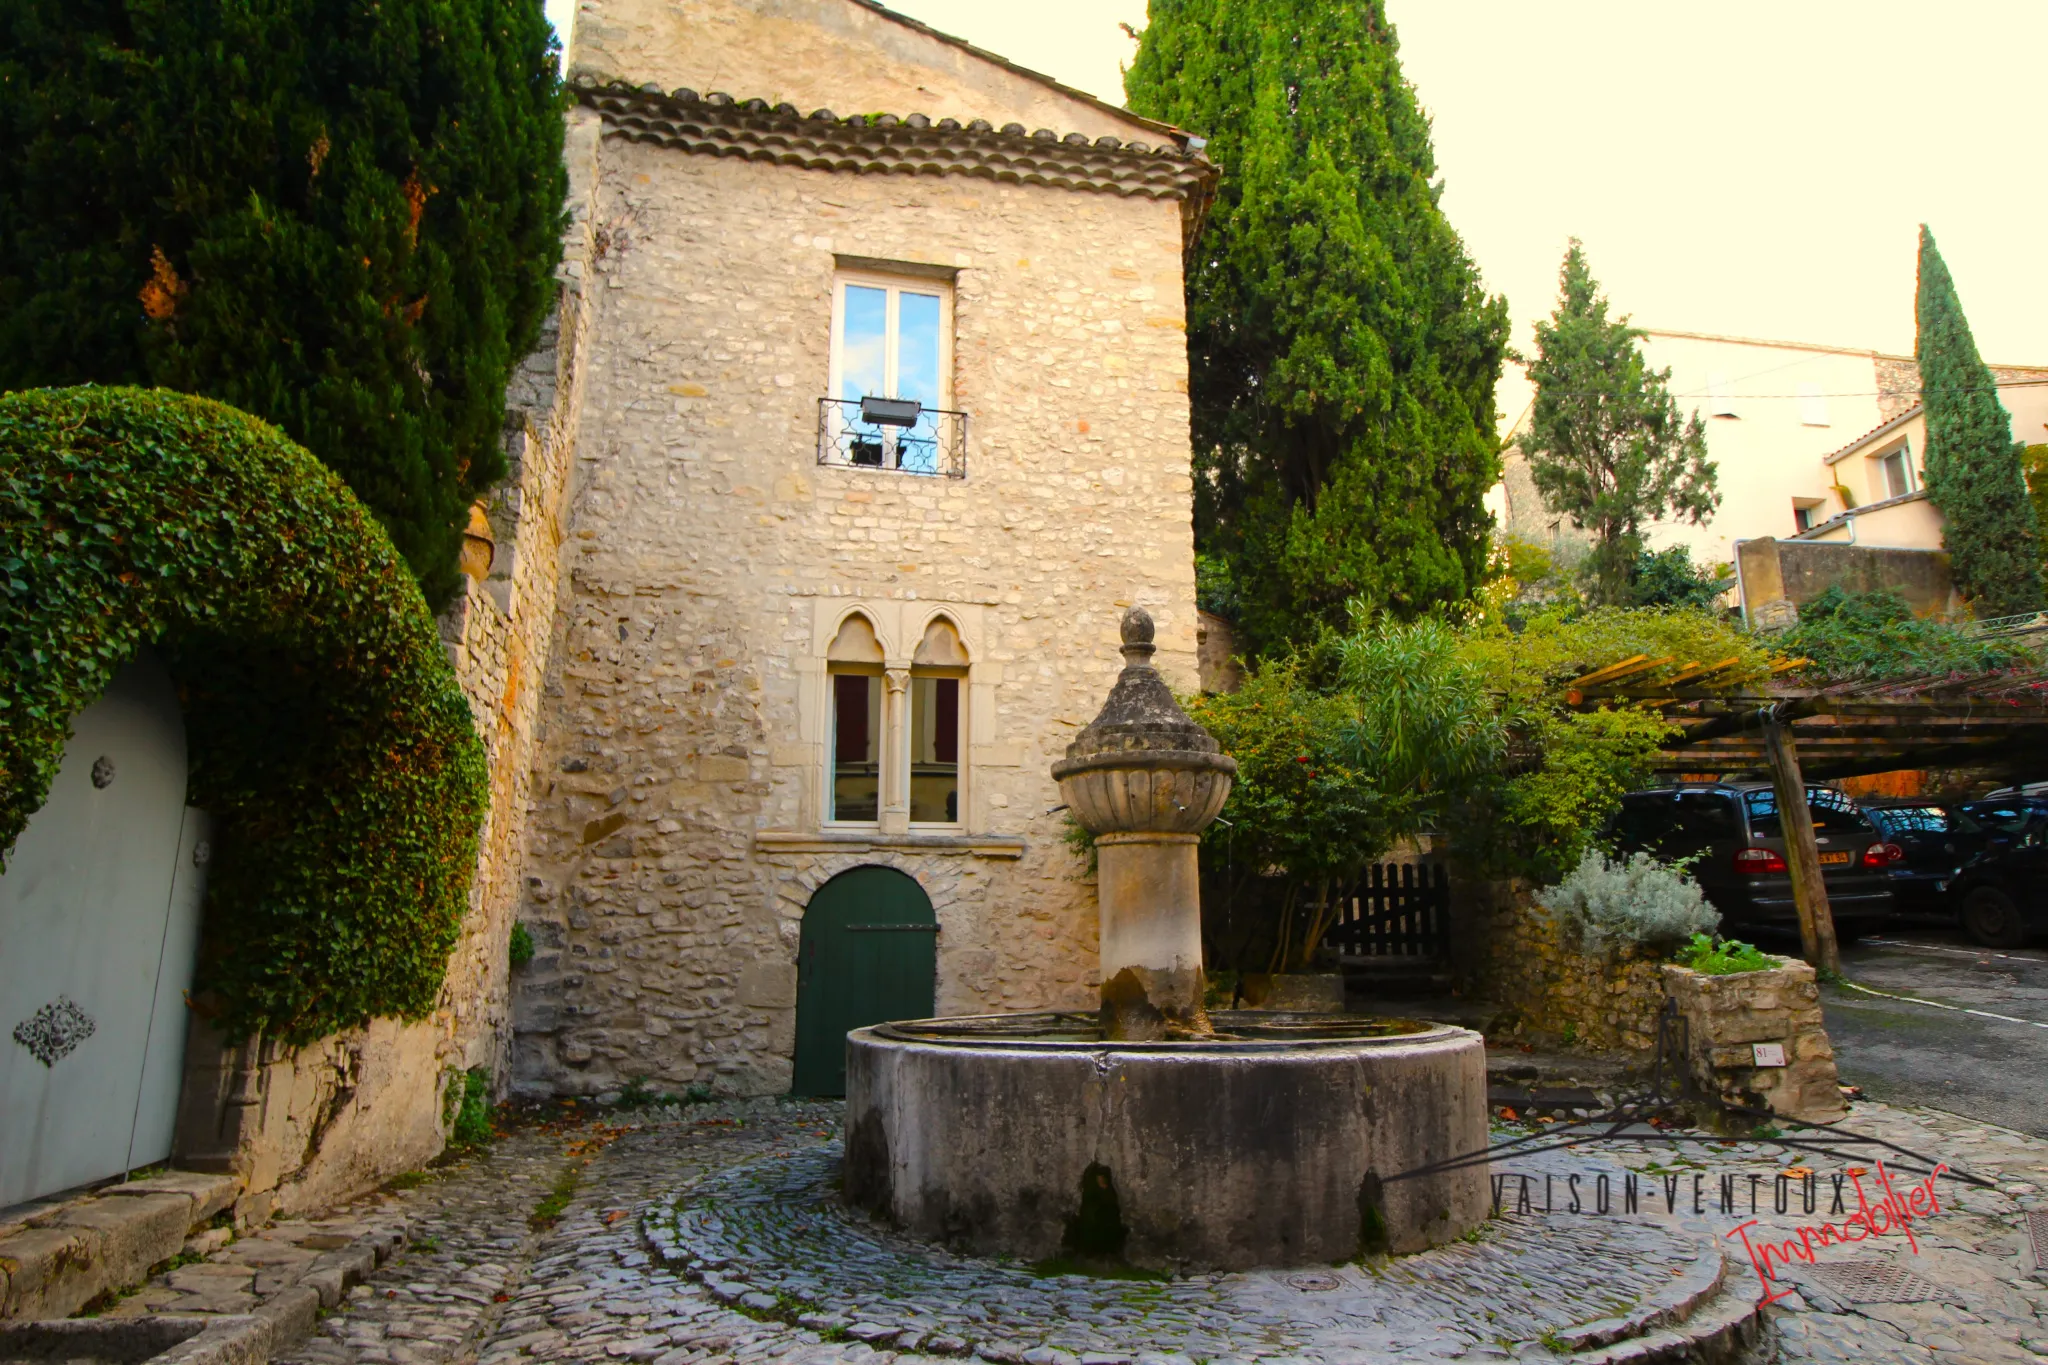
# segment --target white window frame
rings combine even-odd
[[[874,271],[840,268],[834,278],[828,394],[833,400],[843,399],[843,336],[848,285],[886,290],[884,382],[893,392],[868,396],[897,398],[900,333],[900,302],[902,293],[936,295],[940,301],[939,409],[951,409],[954,356],[954,285],[940,278],[890,275]]]
[[[1872,456],[1873,492],[1882,490],[1877,500],[1882,501],[1902,496],[1918,491],[1919,485],[1914,467],[1909,443],[1903,443]],[[1895,494],[1890,491],[1890,482],[1885,468],[1894,457],[1898,460],[1904,486],[1904,492]]]

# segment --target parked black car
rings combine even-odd
[[[1977,943],[1994,947],[2023,946],[2030,934],[2048,933],[2048,796],[2013,796],[1966,803],[1960,808],[1984,829],[1987,847],[1963,866],[1951,890],[1964,932]]]
[[[1984,827],[1957,803],[1935,800],[1896,798],[1861,801],[1861,805],[1888,842],[1901,848],[1905,857],[1890,866],[1889,875],[1900,912],[1949,913],[1956,903],[1949,894],[1963,865],[1991,845],[1991,837]]]
[[[1647,851],[1665,860],[1690,859],[1689,870],[1723,918],[1723,929],[1765,927],[1797,930],[1798,920],[1785,858],[1786,848],[1775,791],[1766,783],[1692,784],[1628,793],[1608,830],[1619,852]],[[1845,939],[1875,930],[1893,917],[1896,903],[1889,869],[1903,857],[1851,798],[1830,788],[1809,786],[1807,792],[1825,884],[1839,936]]]

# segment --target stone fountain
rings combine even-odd
[[[1100,1012],[999,1015],[881,1024],[849,1035],[845,1197],[916,1235],[979,1254],[1183,1270],[1327,1264],[1375,1251],[1413,1252],[1460,1236],[1487,1217],[1490,1194],[1484,1165],[1417,1176],[1410,1173],[1487,1146],[1484,1044],[1470,1030],[1397,1019],[1204,1009],[1196,841],[1225,803],[1237,765],[1181,709],[1152,663],[1153,621],[1136,607],[1123,617],[1124,667],[1100,714],[1052,770],[1075,816],[1097,839],[1101,963]]]

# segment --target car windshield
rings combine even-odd
[[[1827,788],[1809,788],[1806,795],[1816,835],[1860,833],[1874,833],[1874,828],[1868,818],[1852,799],[1841,793]],[[1752,836],[1759,838],[1782,838],[1783,832],[1775,791],[1759,790],[1746,793],[1745,798]]]

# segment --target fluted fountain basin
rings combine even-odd
[[[982,1255],[1106,1262],[1156,1270],[1221,1270],[1330,1264],[1375,1251],[1413,1252],[1456,1238],[1486,1219],[1490,1197],[1485,1166],[1412,1174],[1488,1145],[1483,1040],[1471,1030],[1408,1020],[1235,1011],[1215,1013],[1216,1037],[1139,1043],[1105,1041],[1090,1015],[1047,1013],[896,1022],[849,1034],[844,1189],[848,1200],[923,1238]]]

